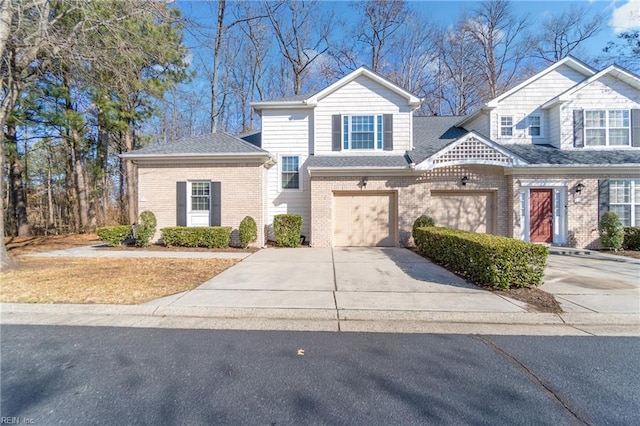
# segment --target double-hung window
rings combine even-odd
[[[528,118],[528,132],[529,136],[534,137],[542,137],[542,119],[541,115],[530,115]]]
[[[345,115],[343,118],[343,150],[383,150],[383,115]]]
[[[584,117],[585,141],[585,146],[628,146],[630,141],[630,110],[587,110]]]
[[[500,116],[500,136],[506,136],[508,137],[513,136],[513,127],[514,125],[513,120],[513,116]]]
[[[609,210],[617,214],[624,226],[640,226],[640,180],[624,180],[610,180],[609,185]]]
[[[299,169],[299,156],[281,156],[281,189],[300,189],[300,184],[299,177],[300,179]]]
[[[210,207],[210,186],[209,182],[191,182],[191,211],[209,211]]]

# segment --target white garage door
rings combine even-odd
[[[395,246],[395,193],[377,193],[373,192],[368,194],[356,193],[334,193],[334,221],[334,246]]]
[[[434,219],[436,226],[452,228],[481,233],[495,233],[495,196],[493,192],[479,192],[461,191],[441,192],[431,191],[430,214]]]

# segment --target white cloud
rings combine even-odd
[[[608,23],[611,28],[617,33],[625,31],[640,29],[640,0],[631,0],[619,6],[614,5],[612,16]]]

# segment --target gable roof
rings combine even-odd
[[[250,143],[224,132],[217,132],[191,137],[187,137],[171,143],[161,143],[155,144],[136,150],[121,154],[122,158],[133,160],[141,159],[164,158],[197,157],[201,158],[214,156],[217,157],[259,157],[269,158],[270,154],[266,151]]]
[[[416,107],[421,104],[422,99],[403,89],[388,79],[378,74],[366,67],[362,66],[343,77],[327,87],[317,92],[309,94],[297,95],[269,100],[251,102],[251,106],[258,111],[263,109],[288,107],[297,108],[306,108],[315,106],[318,101],[339,89],[350,82],[361,76],[365,76],[402,97],[406,99],[408,104]]]
[[[637,167],[640,163],[640,150],[632,149],[592,150],[562,150],[549,145],[519,144],[508,145],[503,147],[514,153],[531,165],[544,166],[607,166],[626,167],[633,166]]]
[[[639,90],[640,90],[640,76],[637,75],[614,64],[604,69],[579,83],[542,105],[542,109],[547,109],[559,103],[565,102],[571,99],[572,95],[586,86],[596,81],[605,76],[610,75]]]
[[[413,116],[413,150],[408,153],[411,159],[415,164],[419,164],[425,160],[468,133],[468,131],[455,125],[463,117],[457,116]]]
[[[468,115],[455,124],[460,127],[473,120],[484,111],[495,108],[499,102],[548,74],[553,71],[562,66],[567,66],[581,73],[586,77],[590,77],[596,74],[596,70],[579,60],[571,56],[567,56],[538,73],[495,98],[486,103],[472,114]]]

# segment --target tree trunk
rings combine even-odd
[[[137,202],[136,179],[136,171],[135,166],[132,162],[127,160],[125,163],[125,167],[127,191],[127,215],[129,224],[134,224],[137,220]],[[125,152],[133,151],[133,134],[132,134],[131,126],[124,132]]]
[[[27,216],[27,205],[23,181],[23,170],[17,148],[17,143],[16,128],[14,123],[7,123],[7,141],[10,147],[9,155],[10,165],[10,187],[12,203],[11,204],[12,209],[11,213],[14,218],[18,237],[19,236],[28,236],[30,233],[30,229]]]
[[[213,65],[211,83],[211,132],[215,133],[218,127],[219,113],[217,104],[218,104],[217,88],[219,76],[219,61],[221,41],[224,30],[223,24],[225,9],[225,0],[220,0],[218,6],[218,12],[216,34],[213,56]]]

